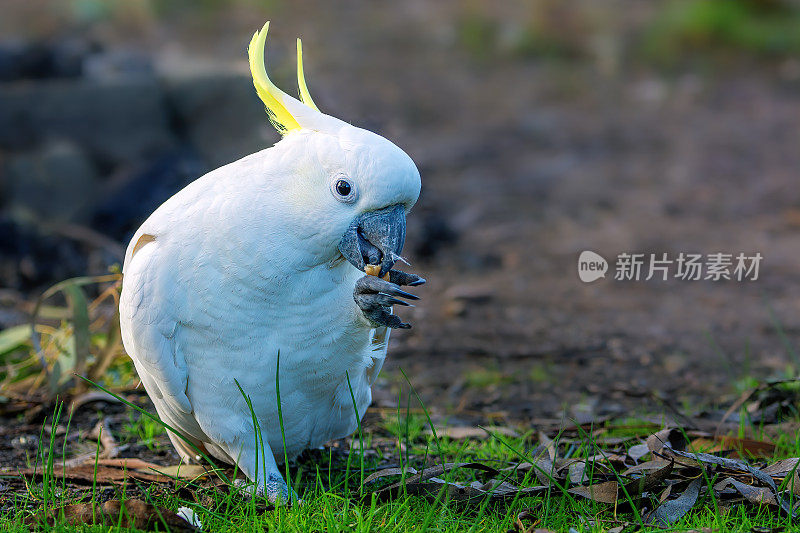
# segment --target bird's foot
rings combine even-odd
[[[271,503],[277,506],[298,504],[302,503],[293,489],[288,486],[280,474],[270,473],[264,483],[255,483],[246,479],[236,479],[233,483],[236,488],[240,489],[242,494],[248,498],[256,497],[261,498],[265,498]]]
[[[394,305],[413,306],[399,297],[417,301],[419,297],[400,289],[400,285],[418,286],[425,283],[425,279],[415,275],[391,269],[389,273],[389,282],[377,277],[368,275],[361,278],[356,282],[354,293],[354,299],[366,318],[376,326],[383,326],[391,328],[408,329],[411,325],[403,322],[398,316],[391,314],[391,307]]]

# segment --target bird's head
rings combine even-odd
[[[284,137],[273,149],[287,174],[281,196],[292,215],[294,230],[310,244],[318,257],[329,260],[342,256],[362,272],[367,264],[380,265],[379,276],[388,272],[400,257],[405,237],[405,217],[418,198],[421,184],[419,172],[411,158],[397,146],[381,136],[320,112],[309,94],[304,77],[301,42],[297,41],[297,69],[300,100],[293,98],[276,87],[270,80],[265,70],[264,51],[269,22],[255,34],[248,49],[251,70],[256,91],[264,103],[271,122]]]

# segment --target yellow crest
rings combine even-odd
[[[265,66],[265,46],[269,25],[269,20],[261,29],[255,33],[248,47],[249,64],[256,92],[265,105],[270,121],[282,135],[302,128],[297,107],[301,103],[285,93],[272,83],[267,74]],[[304,76],[302,57],[302,43],[298,37],[297,42],[297,74],[300,97],[302,104],[315,111],[319,112],[309,93]]]

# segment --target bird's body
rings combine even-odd
[[[126,254],[119,314],[124,344],[161,418],[184,437],[169,436],[184,460],[196,459],[198,448],[222,460],[238,463],[242,471],[273,499],[288,494],[276,465],[286,454],[291,458],[305,449],[351,433],[371,402],[371,387],[385,359],[390,327],[408,327],[388,312],[389,306],[401,302],[392,296],[413,297],[396,286],[425,282],[414,275],[389,270],[402,246],[405,214],[419,195],[419,174],[408,156],[385,139],[318,112],[274,146],[220,168],[196,180],[157,209],[134,235]],[[375,256],[394,283],[365,276],[361,269]],[[258,421],[266,454],[258,450],[253,414]],[[287,108],[302,103],[286,99]],[[252,414],[244,395],[252,400]]]
[[[241,204],[253,187],[267,188],[283,176],[272,176],[262,165],[271,159],[251,156],[205,175],[161,206],[142,226],[131,241],[125,263],[125,284],[120,307],[122,320],[131,327],[125,329],[125,342],[148,389],[156,391],[156,406],[162,419],[186,430],[199,443],[217,443],[234,436],[250,436],[253,432],[252,419],[230,415],[249,411],[233,379],[237,379],[251,399],[261,424],[269,428],[279,427],[276,405],[276,370],[283,377],[282,410],[286,420],[288,453],[291,458],[304,449],[350,433],[356,426],[352,400],[343,369],[347,370],[361,414],[370,403],[370,385],[385,359],[387,331],[368,325],[352,298],[353,285],[362,274],[345,261],[333,261],[316,265],[304,264],[302,256],[293,258],[291,253],[270,253],[268,235],[285,234],[281,215]],[[174,366],[163,368],[160,361],[150,364],[146,354],[166,350],[174,354]],[[265,432],[274,451],[283,450],[281,432]],[[208,357],[209,348],[225,351],[225,367],[220,368],[220,360]],[[152,235],[138,249],[132,252],[142,235]],[[251,228],[246,234],[226,232],[231,228]],[[175,440],[181,450],[191,451],[183,441]],[[219,372],[245,368],[247,373]],[[256,175],[265,183],[251,183]],[[278,368],[278,351],[283,355]]]

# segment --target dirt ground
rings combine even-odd
[[[409,218],[406,257],[429,284],[415,291],[424,298],[416,308],[400,311],[414,329],[393,334],[386,366],[375,392],[376,405],[393,405],[404,368],[430,408],[455,420],[494,417],[525,423],[568,416],[577,417],[661,411],[657,396],[694,409],[728,400],[742,379],[785,375],[800,326],[797,259],[800,255],[800,149],[800,75],[795,65],[756,65],[710,72],[694,71],[663,73],[635,69],[620,70],[594,59],[571,63],[512,57],[489,51],[487,57],[454,48],[453,3],[430,4],[411,2],[375,7],[348,5],[339,10],[320,8],[312,18],[282,10],[275,32],[278,60],[287,61],[286,43],[298,33],[305,38],[307,77],[320,108],[376,130],[399,143],[417,162],[423,177],[423,195]],[[614,281],[613,264],[606,278],[587,285],[577,277],[577,258],[582,250],[593,250],[613,262],[618,253],[762,253],[763,259],[758,281]],[[222,58],[240,57],[242,45],[232,37],[224,44],[197,43],[198,51]],[[258,25],[250,17],[232,15],[229,21],[243,36]],[[363,29],[344,38],[348,26]]]
[[[412,49],[419,72],[398,99],[402,108],[424,100],[425,108],[402,118],[400,127],[390,120],[387,133],[412,154],[423,174],[423,194],[409,220],[408,253],[414,271],[430,280],[420,291],[422,304],[404,313],[415,329],[393,334],[389,357],[378,397],[392,403],[403,367],[429,404],[453,414],[498,411],[520,420],[607,413],[661,410],[653,395],[695,408],[725,401],[744,377],[764,378],[784,375],[794,358],[798,320],[797,258],[800,254],[800,188],[796,179],[800,163],[800,113],[797,72],[778,67],[662,75],[635,71],[605,75],[594,65],[452,61],[422,37]],[[757,281],[614,281],[613,259],[621,252],[636,253],[761,253],[764,258]],[[606,278],[586,285],[577,277],[577,258],[582,250],[593,250],[613,262]],[[370,82],[385,88],[392,78],[372,73]]]
[[[554,77],[530,72],[530,97],[511,104],[508,120],[497,124],[465,125],[430,141],[424,133],[407,141],[423,171],[425,189],[410,231],[411,246],[442,217],[453,229],[459,240],[414,265],[431,283],[420,290],[424,303],[408,313],[416,329],[394,335],[388,371],[403,366],[436,401],[466,409],[498,409],[533,418],[556,416],[565,404],[587,403],[603,412],[647,406],[649,395],[656,394],[697,405],[715,401],[734,389],[734,382],[748,375],[760,379],[782,373],[790,362],[798,328],[796,258],[800,251],[797,170],[800,166],[797,90],[767,78],[738,76],[712,81],[687,76],[671,81],[641,79],[618,85],[582,72],[579,94],[568,99],[548,88]],[[740,253],[761,253],[764,258],[757,281],[614,281],[612,265],[606,278],[586,285],[577,277],[577,258],[582,250],[592,250],[612,261],[620,253]],[[490,368],[498,376],[493,386],[470,392],[470,376]],[[435,153],[445,145],[450,155],[444,163]]]

